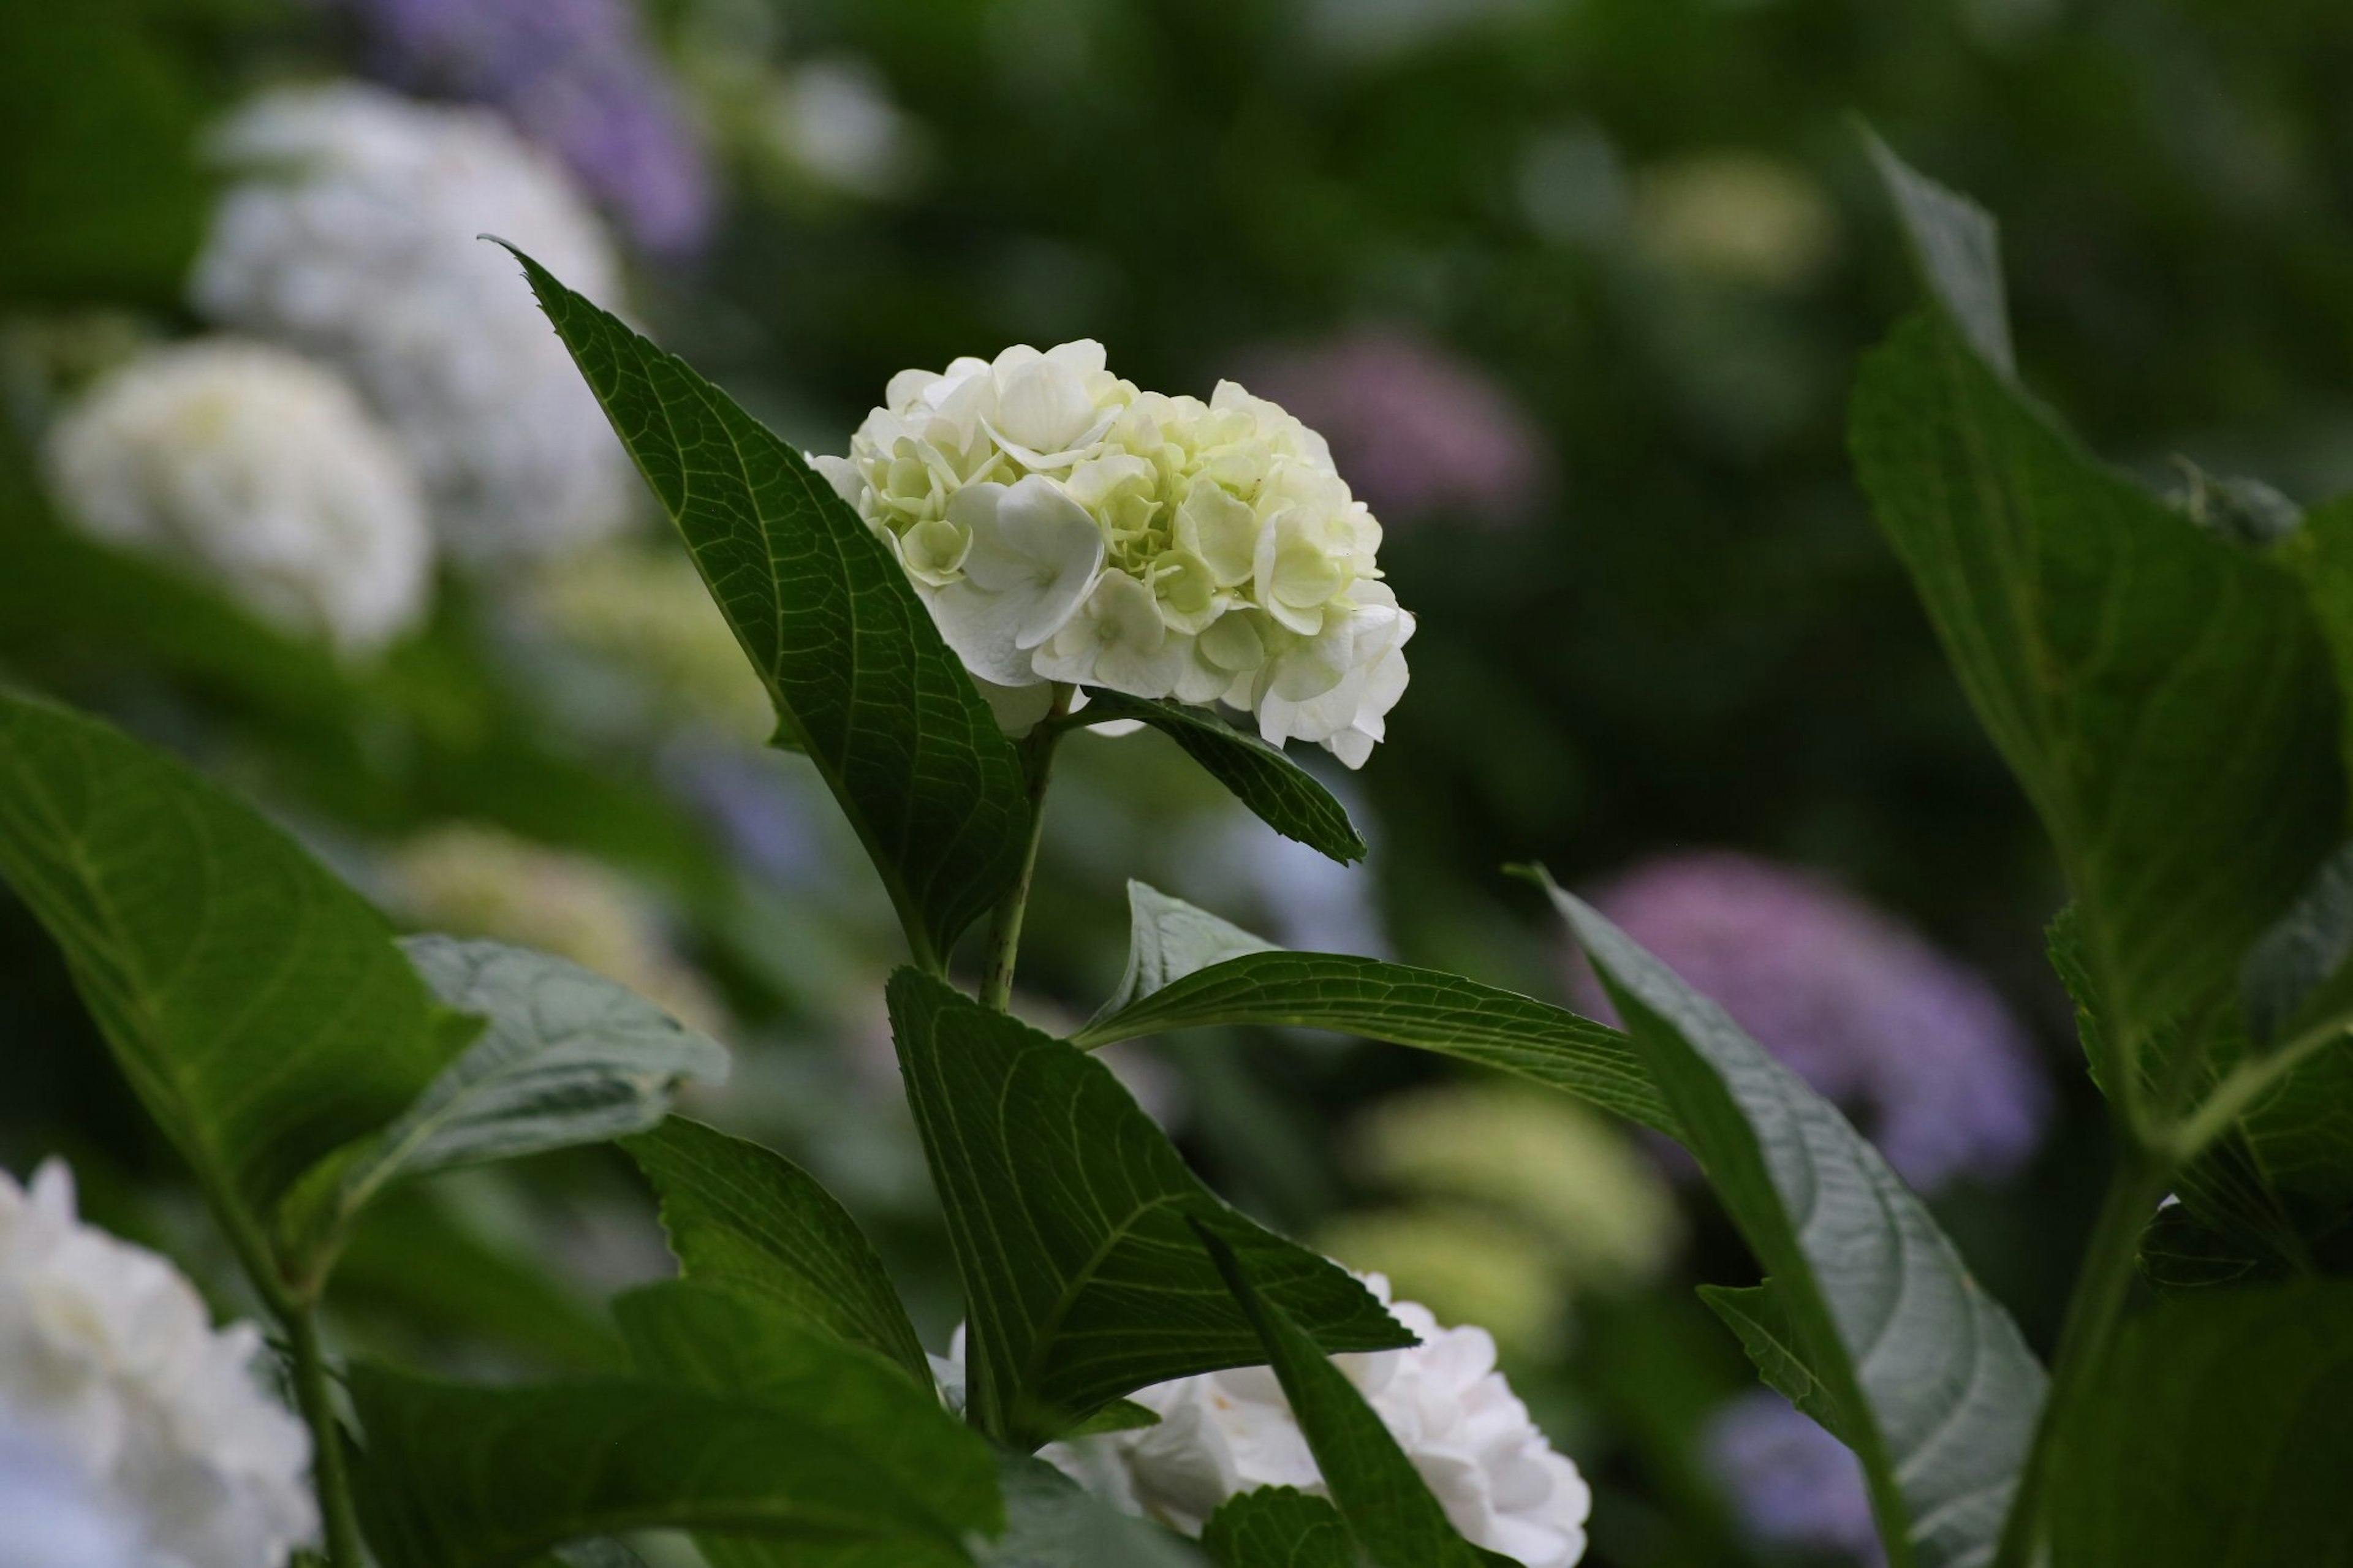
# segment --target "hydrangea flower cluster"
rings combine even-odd
[[[260,616],[300,635],[325,637],[349,655],[375,651],[419,620],[430,599],[433,540],[419,484],[405,456],[343,381],[302,358],[262,344],[216,338],[147,352],[105,377],[50,430],[46,453],[50,479],[69,516],[96,537],[169,562],[216,583]]]
[[[222,202],[192,281],[194,301],[206,315],[308,353],[348,373],[398,437],[426,481],[445,545],[468,561],[547,554],[606,536],[628,519],[635,484],[600,408],[502,252],[477,237],[489,232],[512,239],[593,298],[618,293],[619,264],[605,230],[556,163],[486,110],[414,103],[373,88],[345,84],[268,92],[234,117],[218,141],[218,154],[239,178]]]
[[[1496,1366],[1495,1342],[1482,1328],[1441,1326],[1428,1309],[1411,1300],[1392,1300],[1388,1279],[1375,1274],[1358,1276],[1420,1343],[1405,1349],[1334,1358],[1379,1415],[1465,1539],[1533,1568],[1568,1568],[1583,1557],[1591,1492],[1572,1461],[1553,1450]],[[1201,1374],[1149,1387],[1130,1396],[1160,1416],[1157,1425],[1049,1447],[1040,1455],[1106,1500],[1196,1535],[1220,1504],[1240,1492],[1281,1486],[1328,1496],[1314,1458],[1271,1368],[1257,1366]],[[949,1358],[934,1364],[952,1404],[962,1398],[964,1336],[960,1329]]]
[[[440,95],[494,107],[533,142],[557,153],[646,249],[666,257],[692,257],[707,244],[718,205],[704,149],[628,0],[338,0],[363,33],[366,73],[402,89]]]
[[[1366,760],[1408,679],[1402,649],[1415,627],[1377,570],[1381,527],[1337,474],[1324,439],[1277,405],[1222,382],[1210,400],[1147,393],[1109,373],[1101,343],[1081,340],[1043,352],[1017,345],[990,361],[958,359],[943,373],[903,371],[855,436],[849,457],[812,459],[892,549],[972,674],[998,687],[1036,690],[1063,682],[1202,705],[1220,700],[1256,716],[1261,735],[1275,745],[1293,737],[1322,743],[1352,768]]]
[[[2023,1029],[1988,981],[1872,907],[1817,878],[1740,854],[1701,852],[1662,858],[1640,865],[1594,895],[1595,905],[1698,991],[1716,1000],[1753,1037],[1825,1096],[1862,1113],[1866,1129],[1896,1171],[1919,1190],[1930,1192],[1964,1174],[1995,1179],[2014,1170],[2036,1146],[2048,1114],[2049,1089]],[[1604,1018],[1615,1016],[1580,958],[1575,973],[1588,1005]]]
[[[0,1418],[15,1448],[37,1447],[49,1463],[11,1465],[9,1486],[61,1488],[60,1505],[98,1497],[116,1535],[137,1537],[139,1568],[275,1568],[315,1532],[315,1510],[306,1480],[311,1445],[303,1424],[259,1391],[252,1368],[262,1338],[249,1323],[216,1332],[197,1292],[165,1260],[79,1222],[70,1172],[55,1161],[39,1169],[28,1192],[0,1173]],[[96,1519],[68,1538],[90,1553],[107,1542]]]

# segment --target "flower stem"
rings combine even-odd
[[[1052,754],[1063,729],[1059,721],[1068,713],[1076,688],[1058,683],[1049,713],[1030,732],[1020,748],[1027,776],[1030,816],[1028,837],[1018,878],[994,912],[988,941],[988,958],[978,997],[984,1005],[999,1012],[1008,1011],[1019,942],[1043,829],[1045,797],[1050,780]]]
[[[2105,1359],[2130,1293],[2140,1235],[2166,1189],[2172,1167],[2162,1156],[2134,1147],[2119,1162],[2096,1219],[2063,1327],[2042,1412],[2002,1537],[1995,1568],[2026,1568],[2043,1560],[2042,1507],[2061,1428]]]
[[[295,1388],[301,1411],[311,1430],[313,1443],[313,1480],[322,1522],[327,1568],[364,1568],[362,1538],[357,1522],[346,1454],[333,1405],[313,1307],[302,1306],[290,1309],[283,1318],[290,1344]]]

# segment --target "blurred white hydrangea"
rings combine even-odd
[[[1023,344],[987,361],[960,358],[944,372],[902,371],[852,440],[849,457],[812,459],[901,558],[950,644],[981,680],[1017,689],[1061,681],[1203,705],[1219,700],[1256,715],[1261,735],[1276,745],[1294,737],[1324,744],[1351,768],[1366,760],[1408,679],[1403,648],[1416,624],[1383,581],[1375,559],[1382,529],[1337,474],[1324,439],[1277,405],[1222,382],[1209,401],[1146,393],[1108,373],[1102,344],[1080,340],[1042,353]]]
[[[69,516],[93,536],[167,561],[213,581],[259,616],[301,635],[322,637],[354,655],[377,649],[419,620],[430,599],[433,543],[417,480],[404,455],[340,378],[290,353],[250,342],[216,338],[145,352],[102,379],[52,426],[46,451],[50,479]]]
[[[0,1563],[40,1562],[44,1568],[275,1568],[315,1532],[315,1510],[306,1478],[311,1454],[307,1428],[259,1389],[252,1365],[262,1338],[250,1323],[216,1331],[197,1293],[164,1259],[79,1222],[70,1172],[54,1160],[38,1170],[28,1191],[0,1173],[0,1500],[31,1489],[48,1501],[28,1513],[8,1506]],[[62,1556],[20,1559],[9,1556],[35,1524],[57,1533]],[[132,1556],[119,1554],[125,1539],[136,1542]]]
[[[1554,1451],[1496,1367],[1495,1342],[1478,1327],[1443,1328],[1425,1306],[1392,1300],[1386,1278],[1359,1276],[1420,1343],[1409,1349],[1335,1357],[1400,1445],[1459,1531],[1472,1542],[1534,1568],[1567,1568],[1583,1558],[1591,1492],[1572,1461]],[[1196,1535],[1220,1503],[1238,1493],[1275,1485],[1328,1496],[1312,1453],[1271,1368],[1257,1366],[1203,1374],[1148,1387],[1130,1396],[1161,1416],[1155,1426],[1048,1447],[1040,1454],[1082,1484],[1122,1506]],[[965,1383],[965,1334],[959,1328],[948,1355],[934,1365],[951,1403],[961,1403]]]
[[[597,860],[526,841],[492,826],[453,823],[427,830],[401,844],[384,867],[385,902],[406,919],[423,928],[506,942],[554,954],[628,987],[691,1027],[724,1037],[728,1032],[724,1005],[703,975],[682,960],[666,938],[655,911],[626,877]]]
[[[1647,169],[1637,179],[1631,215],[1635,237],[1645,248],[1668,262],[1729,281],[1771,289],[1796,289],[1814,281],[1836,257],[1840,238],[1837,209],[1804,169],[1763,153],[1738,150],[1697,154]]]
[[[346,369],[400,437],[427,483],[446,544],[468,560],[544,554],[611,533],[628,516],[632,495],[625,458],[596,402],[504,252],[477,237],[493,233],[522,247],[573,288],[606,302],[617,295],[618,266],[608,237],[558,164],[487,110],[417,103],[373,88],[347,83],[268,92],[234,116],[217,140],[216,154],[237,179],[221,204],[193,278],[193,299],[206,315],[299,346]]]

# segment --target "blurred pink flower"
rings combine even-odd
[[[1696,990],[1718,1003],[1759,1043],[1856,1118],[1896,1171],[1919,1190],[1931,1191],[1965,1173],[1992,1179],[2011,1172],[2033,1151],[2048,1117],[2049,1089],[2022,1026],[1987,980],[1886,915],[1818,877],[1744,855],[1717,851],[1667,856],[1642,863],[1592,895],[1595,905]],[[1600,1016],[1615,1018],[1581,957],[1573,981]]]
[[[1497,526],[1516,523],[1542,497],[1550,464],[1542,434],[1518,403],[1478,367],[1424,337],[1394,328],[1371,328],[1307,344],[1261,348],[1240,357],[1239,378],[1252,392],[1280,404],[1327,439],[1343,479],[1387,523],[1444,512]]]

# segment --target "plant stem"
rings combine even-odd
[[[1050,779],[1052,755],[1076,689],[1071,685],[1057,684],[1049,713],[1031,731],[1022,745],[1030,810],[1029,835],[1017,880],[994,911],[988,941],[988,959],[979,994],[981,1004],[1001,1013],[1008,1010],[1021,931],[1043,830],[1044,801]]]
[[[290,1342],[296,1393],[301,1414],[311,1431],[313,1446],[313,1478],[323,1529],[326,1563],[332,1568],[365,1568],[341,1427],[335,1414],[313,1308],[301,1305],[287,1311],[283,1321]]]
[[[2071,1408],[2104,1361],[2128,1297],[2135,1273],[2139,1236],[2165,1191],[2173,1166],[2164,1158],[2136,1147],[2126,1153],[2116,1170],[2088,1241],[2086,1253],[2066,1314],[2037,1427],[2004,1530],[1995,1568],[2026,1568],[2038,1562],[2043,1535],[2042,1505],[2062,1426],[2072,1415]]]

